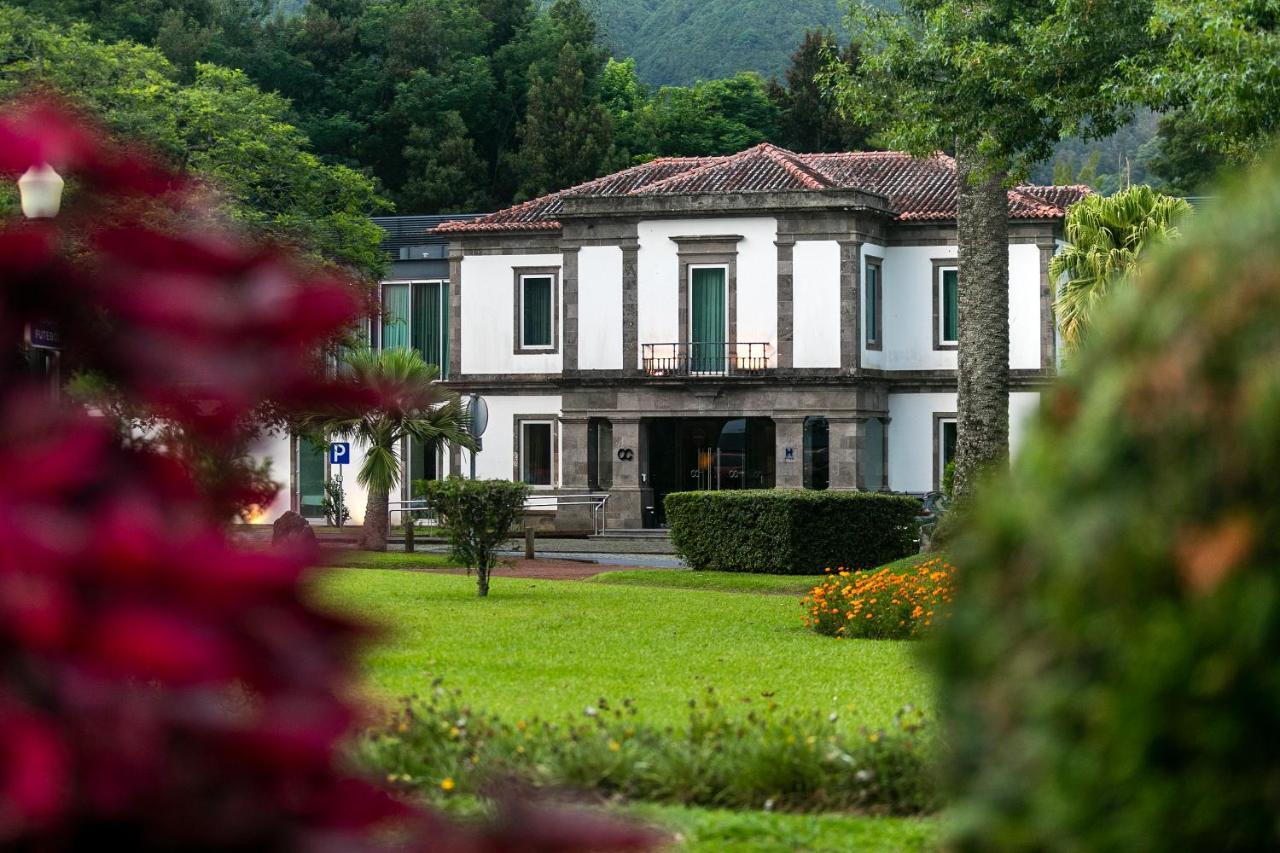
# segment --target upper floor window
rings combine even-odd
[[[411,348],[417,349],[426,362],[439,367],[441,378],[446,375],[449,358],[449,284],[443,281],[427,282],[391,282],[383,285],[383,316],[381,328],[380,343],[382,349]]]
[[[690,372],[719,374],[725,372],[728,352],[728,317],[727,268],[723,266],[692,266],[689,270],[689,315]]]
[[[548,269],[516,270],[516,353],[531,352],[554,352],[557,347],[557,321],[558,317],[556,288],[557,280],[556,271]]]
[[[883,300],[882,271],[882,261],[877,258],[868,258],[866,265],[864,302],[865,308],[865,347],[870,350],[878,350],[882,348]]]
[[[935,260],[934,305],[934,341],[935,349],[953,349],[958,346],[959,334],[959,300],[958,271],[952,260],[948,266]]]

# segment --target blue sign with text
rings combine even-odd
[[[335,465],[342,465],[350,463],[350,444],[346,442],[335,442],[330,444],[329,453],[329,463]]]

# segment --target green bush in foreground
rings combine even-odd
[[[745,490],[737,491],[672,493],[665,498],[666,516],[676,551],[693,569],[786,574],[821,574],[825,568],[863,569],[883,565],[914,551],[914,522],[922,507],[919,501],[906,496],[870,493],[798,490]]]
[[[732,713],[710,689],[702,701],[691,701],[686,727],[658,727],[639,721],[630,699],[615,708],[603,699],[576,719],[553,722],[535,718],[511,723],[465,706],[457,693],[437,684],[429,699],[412,699],[382,727],[366,734],[357,745],[357,758],[368,770],[406,787],[434,797],[483,793],[491,783],[514,779],[536,787],[570,789],[608,798],[700,806],[808,811],[856,810],[887,814],[920,814],[937,808],[937,797],[923,715],[909,708],[900,713],[888,730],[847,734],[838,729],[836,714],[783,712],[767,697],[763,704],[743,701],[741,713]]]
[[[498,564],[496,552],[523,515],[528,489],[526,484],[495,480],[464,480],[458,477],[451,477],[445,480],[426,482],[425,487],[429,504],[440,514],[440,522],[447,532],[453,557],[463,565],[476,570],[479,597],[487,597],[491,570]]]
[[[953,551],[960,581],[953,617],[942,631],[942,696],[957,761],[950,771],[960,849],[1036,851],[1280,850],[1280,542],[1280,158],[1275,158],[1187,224],[1185,240],[1162,252],[1137,280],[1114,290],[1065,378],[1050,395],[1011,473],[982,490]]]

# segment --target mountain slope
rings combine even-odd
[[[641,78],[652,84],[687,84],[696,80],[728,77],[745,70],[754,70],[765,76],[781,75],[806,31],[822,25],[841,32],[844,0],[589,0],[606,41],[616,56],[635,56]]]

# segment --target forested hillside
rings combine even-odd
[[[650,84],[684,85],[700,80],[729,77],[741,71],[756,71],[766,77],[782,75],[790,56],[807,31],[823,26],[840,31],[845,4],[840,0],[656,0],[595,0],[597,15],[606,44],[617,57],[635,57],[640,78]]]

